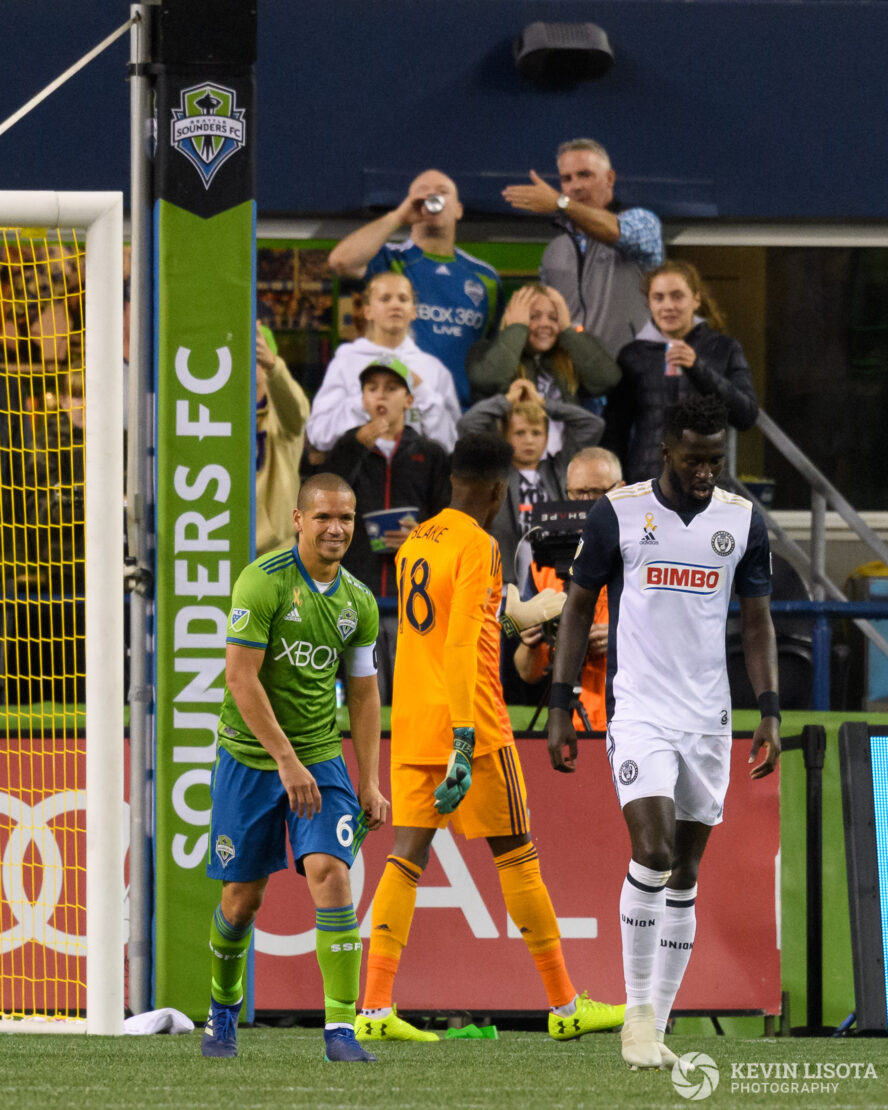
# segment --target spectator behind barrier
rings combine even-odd
[[[29,563],[40,582],[49,582],[60,592],[82,594],[84,589],[85,520],[84,513],[84,448],[85,412],[82,371],[68,371],[58,374],[58,390],[54,398],[50,391],[44,396],[44,408],[34,417],[34,449],[31,459],[33,471],[26,482],[30,538]]]
[[[467,361],[467,372],[474,391],[482,397],[506,392],[514,380],[521,378],[529,380],[544,399],[580,403],[583,399],[598,397],[617,384],[621,375],[616,364],[592,335],[572,329],[565,300],[557,290],[534,283],[526,285],[513,294],[504,313],[501,330],[495,339],[482,341],[472,346]],[[550,415],[547,453],[554,456],[560,451],[563,439],[562,423]]]
[[[606,726],[605,690],[608,638],[608,613],[607,590],[604,586],[599,595],[590,631],[587,652],[580,675],[580,701],[586,711],[592,730],[603,730]],[[580,451],[571,459],[567,470],[566,493],[569,500],[596,501],[614,489],[624,486],[619,460],[612,452],[600,447],[589,447]],[[522,682],[531,685],[539,684],[550,672],[551,644],[542,625],[535,625],[520,632],[520,641],[514,653],[514,668]],[[565,584],[552,567],[539,567],[532,561],[528,591],[531,595],[547,588],[564,590]],[[578,729],[586,726],[576,715],[575,724]]]
[[[545,400],[528,379],[519,378],[514,380],[506,395],[499,394],[475,405],[461,419],[458,429],[460,436],[478,432],[500,431],[513,448],[513,463],[509,478],[507,495],[489,530],[500,544],[503,566],[503,583],[521,584],[525,579],[530,560],[529,550],[522,546],[518,568],[515,561],[520,539],[527,532],[532,505],[543,501],[561,499],[564,495],[564,482],[568,460],[582,447],[594,445],[601,436],[603,425],[601,418],[576,405],[552,399]],[[550,415],[563,423],[563,447],[556,456],[545,455]]]
[[[606,150],[594,140],[583,138],[562,143],[556,152],[561,194],[531,170],[531,184],[507,186],[502,195],[515,209],[553,215],[562,231],[547,247],[541,260],[540,275],[542,282],[559,290],[565,298],[572,322],[594,335],[613,358],[637,333],[646,320],[646,307],[638,286],[643,272],[663,262],[662,226],[653,212],[637,207],[625,209],[614,200],[615,173]]]
[[[300,469],[310,404],[301,386],[293,378],[284,360],[279,356],[273,335],[269,329],[257,323],[256,334],[256,556],[269,551],[292,546],[295,541],[292,516],[300,488]]]
[[[457,224],[464,212],[454,180],[437,170],[426,170],[411,183],[406,197],[396,208],[345,237],[329,255],[329,265],[339,275],[357,277],[393,270],[406,274],[416,291],[419,306],[414,331],[418,347],[440,359],[452,374],[462,408],[469,406],[470,392],[465,370],[466,355],[474,342],[496,331],[502,311],[502,286],[495,268],[455,246]],[[400,244],[387,242],[392,235],[405,225],[410,227],[410,239]]]
[[[634,341],[622,349],[618,360],[624,377],[609,399],[604,443],[622,458],[628,483],[656,477],[661,470],[665,412],[668,406],[691,395],[711,395],[720,399],[727,408],[729,423],[741,431],[752,427],[758,414],[758,403],[748,363],[739,341],[721,333],[724,321],[695,267],[688,262],[669,260],[645,276],[643,288],[647,296],[651,317]]]
[[[362,399],[368,422],[344,432],[329,453],[325,468],[345,479],[355,492],[358,518],[351,546],[342,563],[379,597],[396,596],[393,557],[414,524],[436,514],[449,500],[449,455],[440,444],[405,424],[405,416],[414,401],[411,371],[397,359],[389,359],[387,364],[372,362],[360,372]],[[400,522],[396,521],[376,537],[381,549],[375,551],[363,516],[367,513],[409,506],[413,511]]]
[[[413,401],[406,420],[407,424],[423,435],[436,440],[448,451],[452,450],[456,437],[456,424],[461,412],[452,376],[440,359],[421,350],[408,334],[416,315],[415,294],[410,281],[402,275],[386,272],[373,276],[366,286],[363,299],[363,313],[367,331],[364,337],[339,346],[325,373],[321,386],[314,398],[307,433],[309,441],[318,451],[328,452],[344,430],[361,425],[370,418],[363,403],[360,374],[371,363],[393,359],[408,367],[411,373]]]
[[[397,359],[389,359],[386,364],[370,363],[360,374],[362,400],[369,421],[342,434],[325,461],[328,470],[343,477],[355,491],[357,516],[352,543],[342,563],[380,598],[397,598],[394,556],[414,525],[435,515],[448,503],[450,459],[443,446],[405,424],[405,414],[413,403],[411,371]],[[391,703],[397,620],[393,609],[380,606],[378,682],[383,703]],[[393,520],[366,519],[365,514],[388,510],[400,510]]]

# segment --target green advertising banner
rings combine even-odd
[[[220,892],[205,876],[210,803],[209,784],[214,759],[217,718],[223,691],[227,615],[232,582],[251,557],[252,424],[252,305],[255,286],[251,237],[254,210],[251,203],[206,221],[162,202],[158,214],[158,258],[164,279],[158,298],[157,510],[156,677],[155,1007],[174,1006],[194,1018],[208,1005],[208,929]]]
[[[197,1020],[206,1016],[209,997],[209,928],[220,887],[205,876],[209,834],[211,774],[215,756],[217,718],[223,694],[227,615],[233,581],[252,556],[255,399],[255,291],[254,106],[255,12],[232,0],[209,5],[191,0],[164,0],[157,27],[154,238],[156,407],[156,599],[154,1007],[175,1007]],[[244,33],[228,35],[233,21]],[[216,38],[207,46],[208,26]]]

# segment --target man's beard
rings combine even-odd
[[[694,497],[690,492],[685,492],[673,465],[670,460],[667,464],[667,471],[673,502],[678,512],[700,511],[708,507],[712,498],[712,489],[705,500]]]

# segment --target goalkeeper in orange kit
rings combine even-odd
[[[524,780],[499,680],[500,611],[502,590],[501,558],[497,543],[486,531],[504,500],[513,449],[496,435],[478,434],[463,436],[454,447],[450,507],[414,528],[397,553],[398,629],[391,722],[391,784],[395,842],[373,899],[372,930],[363,1009],[354,1026],[360,1041],[437,1041],[437,1034],[420,1030],[398,1017],[392,999],[394,981],[413,918],[417,891],[436,830],[448,824],[468,838],[486,837],[492,851],[508,912],[524,939],[542,979],[549,1000],[549,1034],[557,1039],[571,1039],[591,1031],[621,1025],[624,1009],[578,996],[565,967],[555,912],[541,876],[537,852],[531,840]],[[523,604],[511,590],[503,619],[514,631],[557,616],[565,596],[548,589]]]

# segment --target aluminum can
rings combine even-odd
[[[666,376],[682,376],[682,370],[680,366],[674,364],[670,364],[667,357],[664,357],[664,372]],[[666,354],[668,356],[668,352],[675,344],[667,342],[666,347]]]

